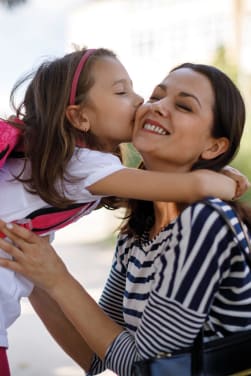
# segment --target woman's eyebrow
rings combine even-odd
[[[198,104],[201,109],[201,104],[198,98],[194,95],[190,93],[186,92],[182,92],[184,91],[178,93],[178,96],[183,97],[190,97],[194,99],[195,99],[195,100]],[[168,86],[164,84],[158,84],[156,87],[156,89],[160,89],[166,92],[167,92],[168,88]]]
[[[190,93],[184,92],[180,92],[178,95],[182,97],[190,97],[194,99],[195,99],[201,109],[201,104],[198,98],[194,95]]]

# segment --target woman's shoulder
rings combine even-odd
[[[203,200],[199,201],[198,201],[186,207],[184,211],[181,214],[181,216],[190,213],[191,217],[195,217],[203,213],[205,215],[209,215],[214,213],[215,218],[219,218],[219,217],[223,218],[224,212],[227,217],[231,218],[232,217],[236,217],[236,213],[233,207],[228,203],[218,198],[210,197],[207,198]]]
[[[234,227],[238,223],[238,219],[235,211],[230,204],[221,200],[221,199],[211,197],[204,200],[193,203],[186,207],[182,212],[179,217],[177,221],[177,225],[181,233],[182,228],[186,233],[188,237],[188,235],[197,237],[200,236],[209,241],[209,238],[213,239],[219,234],[227,236],[228,240],[232,241],[234,236],[228,225],[228,220]],[[237,232],[241,230],[237,230]]]

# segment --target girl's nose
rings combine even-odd
[[[136,100],[135,103],[137,108],[144,103],[144,100],[142,96],[141,98],[141,96],[137,94],[136,96]]]

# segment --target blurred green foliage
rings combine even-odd
[[[131,167],[138,167],[141,161],[142,160],[140,155],[131,143],[124,143],[126,144],[122,144],[122,150],[123,162],[126,166]]]
[[[214,57],[212,63],[214,65],[226,73],[230,77],[240,90],[243,96],[246,106],[246,110],[247,114],[245,128],[239,152],[236,156],[231,165],[236,168],[242,173],[246,175],[251,182],[251,146],[250,142],[251,130],[251,115],[250,111],[251,99],[251,76],[239,70],[236,64],[232,63],[230,58],[227,56],[227,52],[225,47],[221,45],[216,49]],[[251,203],[251,188],[243,197],[242,199]]]

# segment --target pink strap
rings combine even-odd
[[[97,50],[95,49],[88,49],[81,58],[79,63],[74,74],[74,75],[71,88],[70,98],[69,103],[70,105],[74,105],[76,96],[77,87],[79,79],[79,77],[84,66],[90,55],[91,55]]]
[[[28,218],[22,220],[12,221],[22,227],[33,231],[34,232],[39,235],[47,234],[65,227],[70,224],[74,222],[85,215],[89,214],[97,205],[97,201],[91,201],[93,202],[85,203],[75,204],[70,207],[65,209],[61,209],[53,207],[48,207],[36,210],[36,211],[29,214]],[[0,232],[0,238],[5,238],[6,235]]]
[[[14,149],[16,150],[19,145],[22,149],[20,143],[22,140],[22,130],[15,127],[10,124],[6,121],[0,119],[0,168],[4,165],[6,160],[11,153]],[[16,119],[15,118],[15,122],[20,122],[18,123],[23,124],[22,120]]]

